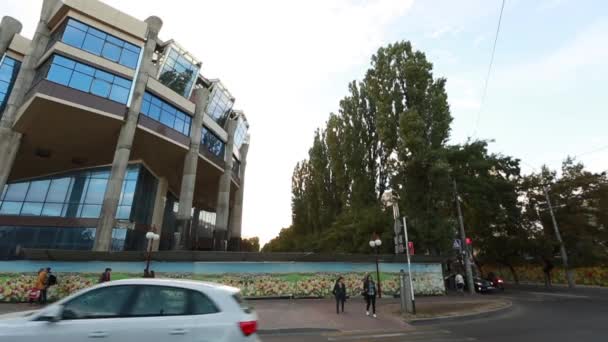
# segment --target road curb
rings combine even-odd
[[[282,335],[315,335],[323,333],[336,333],[341,331],[337,329],[323,328],[280,328],[278,329],[262,329],[257,331],[258,335],[264,335],[268,336],[275,335],[273,336]]]
[[[513,302],[505,299],[505,305],[501,307],[483,311],[466,314],[458,315],[443,316],[428,318],[423,318],[417,319],[405,320],[408,324],[416,326],[417,325],[422,325],[448,321],[454,321],[464,319],[469,319],[478,317],[498,314],[502,312],[512,308]]]

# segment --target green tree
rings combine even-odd
[[[241,240],[241,251],[248,252],[258,252],[260,251],[260,247],[259,238],[257,237],[254,237],[250,238],[245,238]]]
[[[444,149],[449,136],[452,119],[445,90],[445,78],[433,79],[432,64],[428,62],[424,53],[414,50],[409,42],[399,42],[380,49],[372,58],[372,66],[368,71],[365,79],[371,100],[375,107],[378,124],[378,133],[382,142],[383,154],[387,156],[385,168],[391,175],[389,180],[391,187],[400,194],[402,211],[410,219],[412,240],[416,241],[419,249],[435,254],[448,249],[454,227],[450,216],[437,214],[446,212],[449,207],[448,164],[445,157]]]

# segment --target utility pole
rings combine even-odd
[[[569,288],[575,288],[575,283],[573,275],[568,265],[568,257],[558,226],[553,210],[548,191],[547,187],[543,185],[543,188],[546,198],[547,203],[552,221],[556,237],[560,246],[560,251],[564,268],[566,273],[566,276]]]
[[[460,228],[461,244],[465,246],[461,247],[464,248],[464,255],[465,261],[464,261],[466,277],[466,281],[468,286],[468,290],[470,294],[475,294],[475,290],[474,286],[472,270],[470,259],[470,252],[467,243],[465,231],[462,214],[460,206],[460,201],[458,192],[457,188],[457,184],[455,179],[453,179],[454,194],[456,202]]]

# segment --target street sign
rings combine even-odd
[[[453,245],[453,249],[458,249],[459,251],[462,247],[461,240],[459,239],[454,239]]]

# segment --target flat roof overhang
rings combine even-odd
[[[111,165],[126,108],[122,105],[46,81],[42,82],[46,82],[31,91],[27,100],[20,110],[14,129],[24,135],[9,180],[13,181],[44,176],[67,171],[104,165]],[[155,176],[167,178],[170,191],[179,198],[184,160],[189,144],[189,137],[184,136],[140,114],[140,118],[133,143],[130,160],[143,162]],[[199,153],[193,206],[206,210],[214,211],[217,205],[217,197],[219,182],[223,166]],[[237,185],[232,181],[231,194],[232,199]]]

